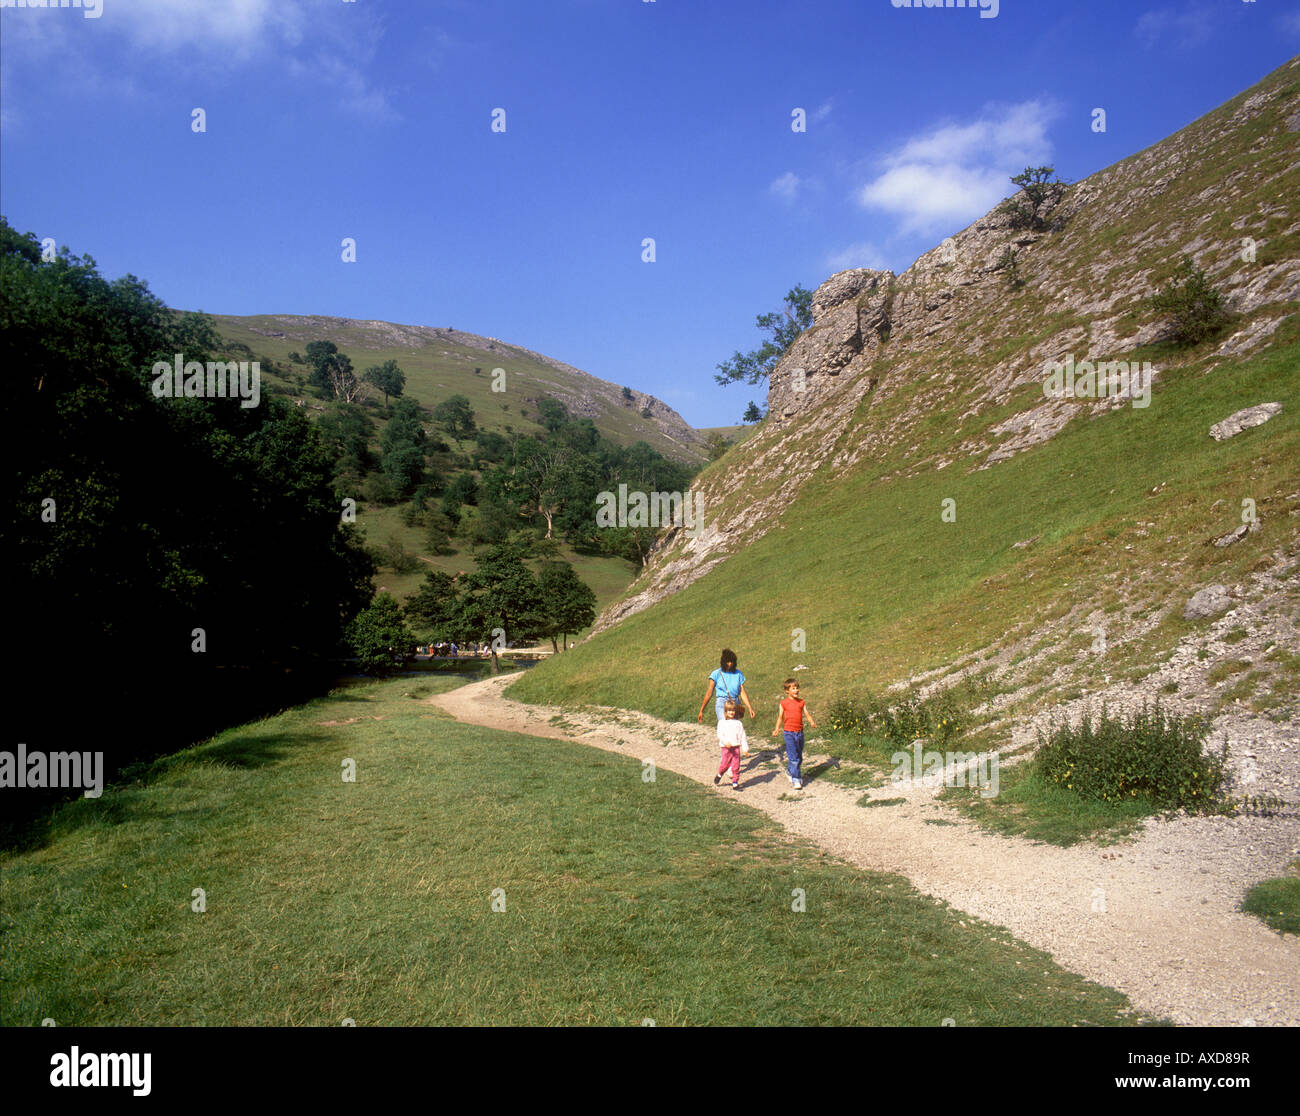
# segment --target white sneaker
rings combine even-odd
[[[802,780],[796,779],[792,780],[794,788],[798,790],[804,789],[803,788]]]

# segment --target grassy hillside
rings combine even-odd
[[[213,316],[223,337],[275,360],[291,377],[266,376],[268,383],[296,389],[294,375],[308,376],[309,366],[289,362],[290,351],[302,353],[310,340],[331,340],[350,357],[358,376],[367,368],[393,358],[406,375],[405,394],[429,408],[457,393],[468,397],[481,427],[489,432],[534,434],[543,429],[537,420],[536,399],[549,395],[565,403],[576,417],[591,417],[602,434],[621,446],[644,440],[666,456],[694,464],[704,460],[703,439],[660,401],[636,391],[626,400],[616,386],[573,369],[555,368],[527,350],[501,342],[453,331],[333,318],[290,315]],[[505,391],[494,391],[492,369],[505,369]],[[651,418],[640,413],[650,404]]]
[[[1170,138],[1066,189],[1044,229],[1020,230],[996,210],[921,258],[900,277],[876,272],[870,289],[825,287],[830,301],[772,375],[771,416],[750,438],[704,469],[693,484],[713,531],[701,539],[677,537],[596,626],[599,634],[566,661],[547,664],[514,687],[526,699],[630,705],[666,717],[692,717],[722,644],[738,651],[755,700],[776,701],[781,679],[797,666],[814,710],[866,688],[996,666],[1022,708],[1053,705],[1120,680],[1139,681],[1199,626],[1181,618],[1187,598],[1209,583],[1246,587],[1254,574],[1291,575],[1288,607],[1295,609],[1300,505],[1300,318],[1297,313],[1300,177],[1293,126],[1300,87],[1300,63],[1293,62]],[[1171,342],[1150,299],[1190,255],[1237,314],[1219,334],[1188,348]],[[1300,648],[1264,643],[1252,659],[1206,675],[1208,712],[1231,700],[1270,711],[1300,696]],[[1046,360],[1149,361],[1157,373],[1149,406],[1043,397]],[[1271,421],[1222,443],[1209,438],[1210,425],[1245,407],[1276,401],[1284,407]],[[1260,529],[1228,548],[1212,543],[1243,523],[1243,501],[1253,501]],[[807,369],[808,393],[791,394],[789,365]],[[1001,264],[1011,247],[1018,253],[1018,285]],[[1105,652],[1091,651],[1098,629],[1106,632]]]
[[[5,962],[0,1021],[5,1026],[216,1026],[447,1025],[834,1025],[1123,1025],[1138,1021],[1122,995],[1072,975],[1004,932],[919,895],[903,878],[855,870],[786,835],[761,813],[664,770],[649,784],[636,757],[461,725],[419,699],[448,682],[398,680],[340,692],[159,761],[138,783],[66,806],[35,849],[0,856]],[[340,778],[344,757],[357,763],[354,783]],[[794,888],[803,889],[806,911],[791,910]]]
[[[1096,675],[1140,677],[1192,623],[1181,618],[1181,606],[1194,587],[1236,581],[1285,550],[1296,560],[1295,519],[1300,482],[1300,409],[1291,403],[1268,424],[1219,444],[1208,438],[1208,426],[1238,409],[1268,400],[1295,400],[1300,382],[1300,314],[1291,314],[1267,353],[1220,365],[1210,377],[1194,366],[1168,375],[1145,410],[1126,407],[1095,418],[1080,414],[1057,436],[989,469],[896,473],[906,447],[861,462],[844,477],[816,476],[783,514],[779,526],[687,588],[519,680],[511,696],[552,703],[589,702],[636,707],[666,718],[692,719],[724,643],[738,651],[755,704],[775,704],[782,680],[796,665],[814,711],[834,699],[945,666],[975,651],[991,659],[1000,643],[1030,635],[1045,622],[1076,612],[1079,640],[1054,652],[1079,660],[1094,638],[1083,619],[1096,608],[1105,612],[1115,645]],[[1300,688],[1294,665],[1285,660],[1257,664],[1263,675],[1253,700],[1265,707]],[[1254,498],[1264,528],[1231,548],[1216,548],[1208,542],[1241,524],[1242,497]],[[1168,602],[1177,603],[1150,633],[1123,643],[1124,632]],[[945,499],[955,500],[956,522],[941,519]],[[791,650],[802,628],[806,650]],[[1300,579],[1291,598],[1300,607]]]

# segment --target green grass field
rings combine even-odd
[[[759,812],[665,771],[645,783],[638,757],[463,726],[419,700],[453,681],[399,679],[342,691],[160,761],[137,783],[67,805],[32,847],[0,858],[3,970],[0,1022],[6,1025],[298,1025],[509,1025],[767,1024],[940,1025],[1119,1025],[1136,1021],[1123,996],[1062,971],[1046,955],[915,892],[903,878],[858,871],[787,835]],[[355,783],[342,780],[347,760],[355,761]]]

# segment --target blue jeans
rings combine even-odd
[[[788,774],[793,779],[802,781],[801,773],[804,747],[804,735],[802,731],[798,732],[784,731],[784,737],[786,753]]]

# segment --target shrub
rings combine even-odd
[[[911,694],[892,704],[868,694],[863,698],[846,698],[835,701],[828,709],[826,727],[833,733],[848,736],[875,736],[888,742],[897,749],[909,749],[916,739],[924,739],[940,750],[957,739],[970,723],[969,702],[967,693],[951,689],[924,698]]]
[[[367,608],[358,614],[347,627],[346,642],[364,673],[381,677],[389,675],[400,669],[417,640],[404,623],[401,610],[394,599],[385,593],[379,593]]]
[[[1054,168],[1050,166],[1026,167],[1020,175],[1012,176],[1011,180],[1019,189],[1017,195],[1003,203],[999,208],[1011,217],[1011,227],[1019,229],[1043,230],[1047,228],[1046,216],[1060,201],[1068,184],[1055,176]]]
[[[1150,305],[1154,310],[1171,318],[1169,339],[1180,345],[1193,345],[1219,332],[1233,317],[1224,304],[1222,294],[1211,285],[1205,274],[1196,267],[1190,258],[1185,257],[1176,274],[1164,288],[1150,299]]]
[[[1062,723],[1039,735],[1039,748],[1034,762],[1041,776],[1086,798],[1114,803],[1142,796],[1159,808],[1185,808],[1201,812],[1221,809],[1225,802],[1228,750],[1226,739],[1222,755],[1205,754],[1204,745],[1208,729],[1204,719],[1194,715],[1185,718],[1165,712],[1157,701],[1153,709],[1146,706],[1127,717],[1110,717],[1104,709],[1097,721],[1086,711],[1077,727]]]

